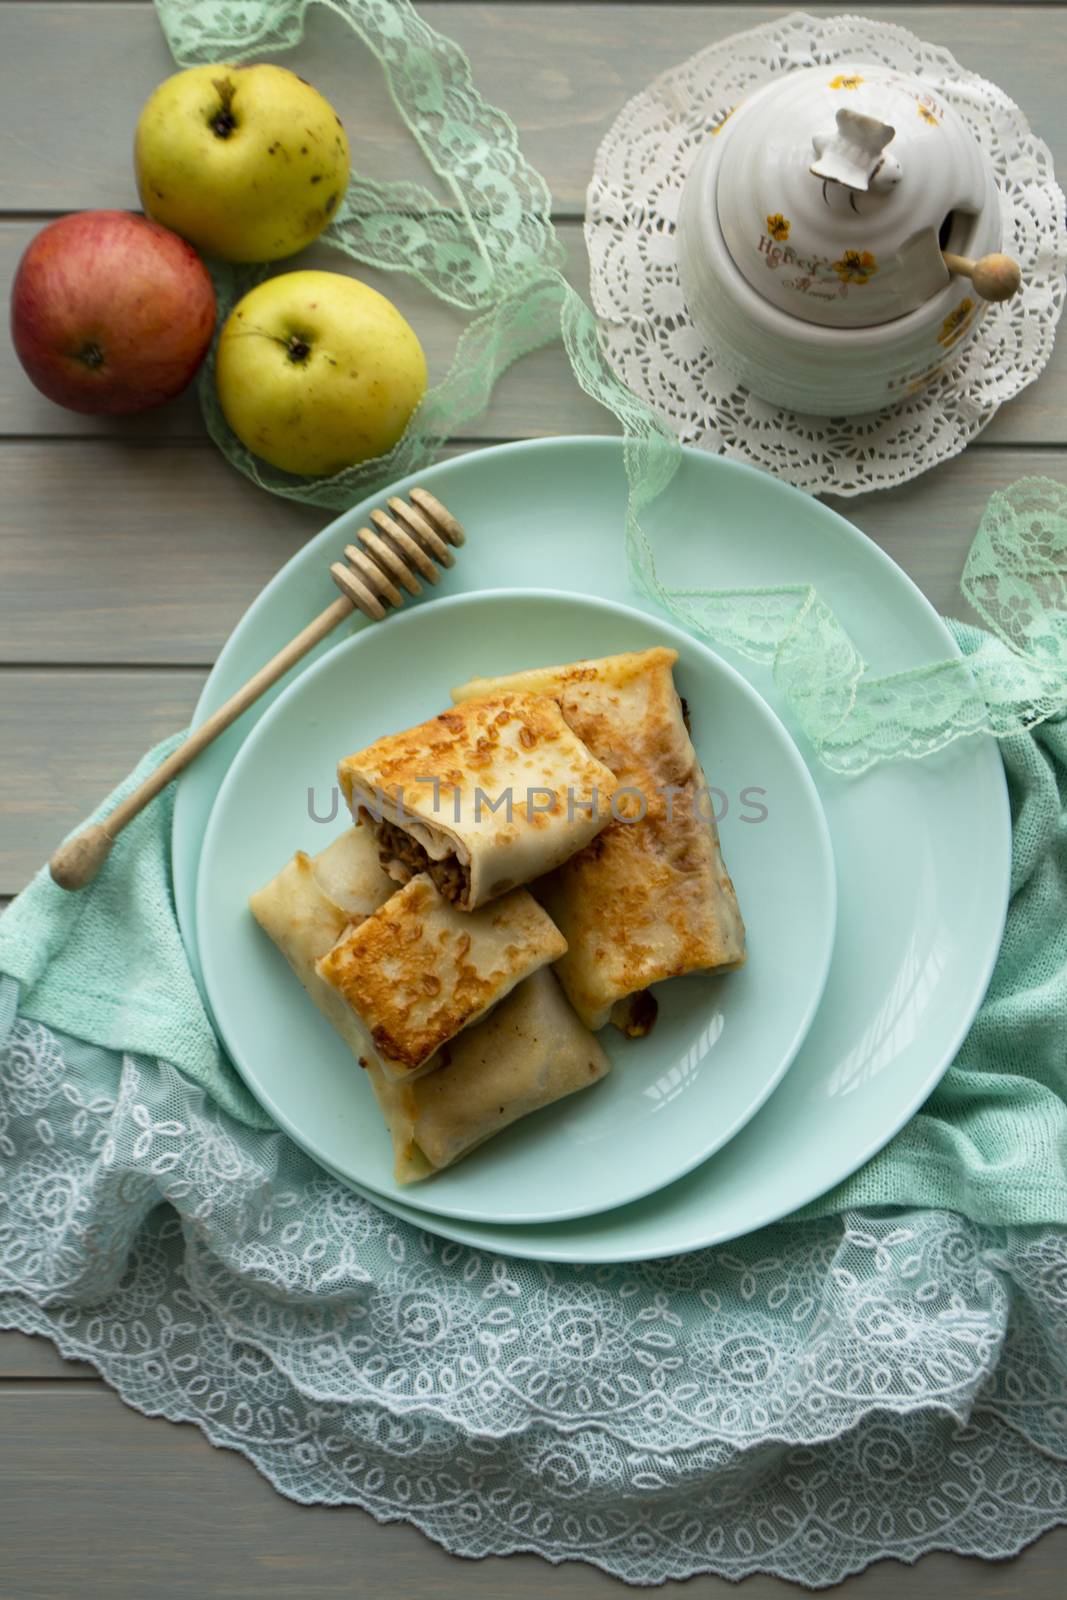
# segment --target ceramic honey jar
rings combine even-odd
[[[709,132],[685,185],[677,230],[681,285],[691,315],[713,357],[755,395],[801,412],[847,416],[884,408],[915,392],[956,361],[975,331],[990,299],[1004,299],[1019,286],[1018,267],[1001,252],[1001,212],[992,167],[958,114],[920,79],[881,65],[836,65],[791,71],[757,89]]]

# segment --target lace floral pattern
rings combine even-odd
[[[49,1335],[66,1355],[88,1360],[140,1411],[196,1423],[215,1444],[244,1452],[283,1493],[299,1501],[362,1505],[381,1519],[410,1519],[450,1549],[470,1556],[530,1549],[552,1560],[585,1559],[635,1583],[712,1571],[736,1578],[757,1570],[825,1585],[885,1554],[909,1560],[934,1547],[1005,1556],[1067,1515],[1067,1243],[1057,1231],[981,1229],[943,1211],[865,1214],[776,1227],[729,1246],[663,1262],[579,1269],[494,1258],[401,1224],[323,1173],[283,1136],[241,1126],[163,1062],[96,1051],[15,1015],[16,985],[3,979],[0,1010],[10,1018],[0,1049],[0,1324]]]
[[[1067,488],[1051,479],[1029,477],[992,496],[964,567],[961,589],[991,630],[965,659],[943,661],[881,677],[869,675],[866,663],[842,622],[809,585],[759,590],[667,590],[657,583],[653,556],[638,527],[633,537],[644,558],[643,585],[688,628],[755,661],[771,665],[779,687],[820,759],[834,770],[854,776],[885,760],[922,759],[965,736],[984,733],[1003,739],[1060,713],[1067,697]]]
[[[587,198],[586,228],[594,307],[600,318],[605,349],[618,374],[687,442],[749,462],[810,491],[852,495],[903,483],[962,450],[991,420],[998,407],[1035,380],[1048,362],[1063,302],[1067,244],[1063,196],[1054,180],[1050,151],[1031,131],[1022,111],[1000,89],[960,67],[947,50],[928,45],[900,27],[854,16],[818,18],[798,13],[718,42],[663,75],[625,106],[600,147]],[[1024,289],[1012,302],[990,308],[958,365],[891,410],[849,420],[797,415],[751,396],[711,360],[690,320],[679,286],[674,237],[682,186],[702,142],[748,92],[777,74],[804,66],[865,59],[912,73],[957,111],[989,158],[998,184],[1006,239],[1022,265]]]

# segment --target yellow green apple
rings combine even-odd
[[[332,106],[310,85],[286,69],[269,64],[240,66],[222,64],[194,67],[171,76],[156,89],[143,108],[135,135],[136,178],[143,208],[149,216],[183,236],[208,255],[236,262],[260,262],[288,257],[313,241],[336,213],[348,184],[349,148],[343,126]]]
[[[355,278],[331,272],[298,271],[271,278],[251,290],[233,309],[220,336],[216,361],[216,384],[222,410],[231,428],[252,452],[285,471],[302,475],[326,475],[387,452],[398,441],[426,388],[427,370],[424,352],[411,326],[387,298]]]

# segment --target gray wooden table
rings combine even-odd
[[[238,617],[264,583],[326,518],[258,492],[225,465],[203,433],[192,398],[123,425],[58,411],[31,389],[4,341],[0,347],[0,751],[0,898],[16,894],[47,852],[153,741],[187,721],[209,666]],[[578,1564],[555,1570],[530,1556],[468,1564],[447,1556],[408,1526],[381,1526],[359,1511],[296,1507],[278,1497],[244,1460],[213,1450],[194,1429],[134,1415],[86,1368],[61,1361],[45,1342],[0,1333],[0,1597],[285,1596],[310,1600],[351,1590],[388,1598],[623,1594],[617,1582]],[[134,122],[142,101],[172,65],[148,0],[0,0],[0,274],[8,282],[22,249],[44,220],[70,209],[137,206],[129,155]],[[421,9],[470,54],[479,86],[517,121],[528,155],[550,182],[576,285],[588,280],[580,221],[585,187],[598,141],[625,100],[658,72],[712,40],[787,9],[707,3],[438,3]],[[1067,350],[1037,386],[1004,411],[964,457],[899,490],[842,507],[903,566],[941,609],[959,613],[957,578],[982,507],[992,489],[1033,471],[1067,477]],[[868,9],[948,47],[1019,100],[1065,170],[1064,84],[1067,79],[1067,5],[897,5]],[[300,69],[342,109],[358,165],[389,177],[420,175],[376,70],[333,16],[314,15]],[[848,1583],[862,1600],[889,1600],[904,1583],[915,1600],[947,1593],[1050,1600],[1063,1594],[1067,1530],[1059,1530],[1010,1563],[996,1566],[934,1554],[907,1576],[887,1562]],[[613,422],[578,391],[557,348],[526,358],[501,384],[486,416],[454,448],[553,433],[615,431]],[[381,282],[419,328],[435,375],[443,371],[460,325],[452,315],[413,287]],[[744,1589],[755,1600],[786,1594],[790,1586],[757,1576]],[[727,1594],[726,1583],[698,1578],[686,1594]]]

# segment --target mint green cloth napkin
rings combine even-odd
[[[956,1059],[921,1110],[884,1149],[851,1178],[797,1214],[804,1218],[852,1208],[893,1204],[943,1207],[989,1224],[1067,1223],[1067,722],[1061,719],[999,743],[1008,781],[1013,821],[1011,901],[998,960],[984,1002]],[[962,647],[969,654],[983,636],[976,629],[953,628]]]
[[[213,1032],[186,956],[175,914],[170,856],[175,787],[171,785],[123,831],[96,882],[77,894],[58,889],[44,866],[0,919],[0,970],[19,982],[21,1015],[110,1050],[167,1060],[246,1125],[263,1128],[274,1126],[233,1069]],[[156,745],[88,820],[101,820],[181,743],[181,734]]]
[[[1014,828],[1012,899],[1003,945],[987,997],[958,1057],[922,1111],[861,1171],[800,1214],[824,1215],[859,1206],[902,1205],[952,1209],[988,1225],[1067,1223],[1067,754],[1067,723],[1058,721],[1001,742],[1011,793]],[[155,1056],[171,1063],[247,1126],[270,1127],[270,1121],[243,1085],[214,1035],[187,962],[175,916],[170,865],[173,790],[168,790],[124,832],[96,884],[74,896],[58,889],[43,869],[0,921],[0,970],[19,981],[21,1015],[108,1049]],[[95,815],[102,816],[174,747],[174,739],[151,751]],[[970,654],[986,638],[979,630],[958,628],[959,643]]]

